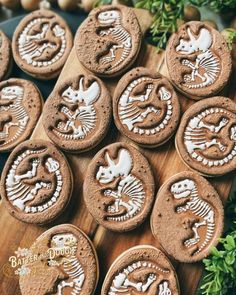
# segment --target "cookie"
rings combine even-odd
[[[176,94],[168,79],[157,73],[145,68],[139,67],[134,69],[133,69],[121,78],[116,88],[113,98],[113,108],[115,123],[120,132],[138,144],[148,147],[153,147],[158,146],[166,142],[174,133],[178,125],[180,117],[180,105]]]
[[[26,80],[13,78],[0,83],[0,152],[4,152],[12,150],[16,146],[20,143],[28,138],[32,133],[37,123],[42,111],[43,106],[43,102],[41,94],[37,87],[31,82]]]
[[[125,294],[131,294],[135,295],[142,294],[167,294],[176,295],[180,294],[178,280],[174,269],[167,257],[166,257],[162,251],[154,247],[146,245],[141,245],[129,249],[120,255],[112,264],[105,278],[102,288],[101,295],[105,295],[110,294],[114,295]]]
[[[43,123],[46,133],[54,143],[64,150],[71,152],[81,152],[86,151],[94,147],[103,139],[107,132],[109,127],[112,115],[111,97],[107,89],[102,81],[96,77],[91,75],[85,76],[79,75],[66,81],[55,89],[46,103],[43,114]]]
[[[58,294],[69,295],[73,294],[86,295],[92,295],[96,287],[99,275],[98,259],[93,244],[83,231],[73,225],[67,224],[63,224],[51,228],[38,237],[30,248],[28,256],[25,257],[27,262],[23,265],[27,272],[25,275],[20,276],[19,282],[22,295],[33,295]]]
[[[62,153],[56,149],[54,145],[47,141],[41,140],[30,140],[22,143],[14,149],[7,161],[2,173],[1,182],[1,195],[5,206],[11,215],[22,221],[30,223],[43,224],[48,223],[55,219],[65,208],[69,201],[71,195],[73,184],[72,174],[66,159]]]
[[[131,230],[140,225],[145,219],[149,213],[153,204],[155,187],[154,180],[150,165],[145,157],[140,152],[130,145],[119,142],[107,146],[97,153],[90,163],[87,170],[83,187],[84,193],[84,200],[88,210],[98,223],[110,230],[120,232]]]
[[[228,98],[222,97],[212,97],[196,103],[187,110],[183,116],[176,136],[176,148],[181,158],[187,166],[207,176],[217,176],[225,174],[235,169],[236,169],[236,104]]]
[[[0,81],[7,79],[11,72],[13,63],[12,56],[11,43],[7,36],[5,35],[3,31],[0,30]]]
[[[67,59],[71,50],[73,41],[71,32],[66,22],[59,16],[55,13],[49,10],[42,10],[42,9],[33,12],[24,17],[17,27],[14,33],[12,42],[13,54],[15,61],[20,68],[27,73],[39,79],[46,80],[56,78],[59,74]]]
[[[153,235],[161,244],[165,251],[175,259],[183,262],[192,263],[203,259],[209,254],[212,246],[216,246],[223,230],[223,223],[224,213],[222,203],[218,194],[211,184],[196,172],[185,171],[175,175],[165,182],[158,192],[151,218],[151,227]]]
[[[204,23],[196,21],[186,23],[179,28],[178,32],[174,33],[169,40],[166,50],[166,61],[171,81],[181,92],[193,99],[198,100],[207,97],[213,96],[223,89],[228,82],[232,67],[232,62],[231,55],[226,42],[222,35],[216,30],[210,26]]]
[[[115,6],[107,5],[92,10],[86,20],[80,26],[76,34],[74,43],[77,55],[79,60],[85,68],[99,76],[110,77],[116,76],[127,70],[134,62],[139,52],[142,39],[142,33],[137,19],[132,9],[125,6],[119,5]]]

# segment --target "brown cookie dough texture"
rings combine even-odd
[[[11,215],[22,221],[30,223],[42,224],[50,222],[56,218],[65,208],[69,202],[73,186],[73,180],[70,168],[65,157],[60,151],[56,149],[54,145],[47,141],[39,140],[30,140],[22,143],[14,149],[7,161],[2,173],[1,182],[1,195],[4,205]]]
[[[58,76],[67,59],[72,47],[73,41],[71,32],[66,22],[59,16],[53,12],[48,10],[42,10],[42,9],[33,12],[24,17],[17,27],[13,36],[12,46],[13,48],[13,56],[18,66],[24,71],[30,75],[43,80],[52,79]]]
[[[194,172],[185,171],[175,175],[165,182],[158,192],[151,218],[151,228],[154,236],[161,244],[165,251],[175,259],[183,262],[192,263],[203,259],[208,255],[212,246],[216,246],[223,230],[223,221],[224,215],[222,203],[218,194],[211,184],[198,174]]]
[[[85,233],[75,226],[68,224],[63,224],[51,228],[38,237],[29,250],[30,252],[26,258],[29,262],[24,265],[28,272],[26,275],[20,276],[19,280],[21,293],[23,295],[35,295],[58,294],[69,295],[74,294],[87,295],[91,295],[94,293],[97,283],[99,275],[99,271],[97,255],[93,245]]]
[[[153,203],[155,187],[154,180],[150,165],[145,157],[140,152],[130,145],[121,142],[112,144],[107,146],[97,153],[89,165],[85,177],[84,188],[84,199],[88,210],[98,223],[110,230],[120,232],[131,230],[140,225],[145,219],[149,213]]]
[[[0,152],[10,151],[20,143],[28,138],[32,133],[37,123],[42,111],[43,106],[43,102],[40,91],[38,89],[32,82],[26,80],[20,79],[10,79],[0,83]]]
[[[107,89],[102,81],[96,77],[91,75],[86,76],[78,75],[78,76],[68,80],[55,89],[46,103],[43,113],[43,124],[47,134],[54,143],[61,148],[67,151],[74,152],[81,152],[89,150],[98,144],[105,136],[109,127],[112,115],[111,97]]]
[[[181,158],[187,166],[207,176],[217,176],[225,174],[235,169],[236,169],[236,104],[228,98],[222,97],[212,97],[196,103],[187,110],[183,116],[176,136],[176,148]]]
[[[116,88],[113,99],[113,106],[115,123],[120,132],[139,144],[148,147],[153,147],[158,146],[166,142],[174,133],[178,125],[180,117],[180,105],[176,94],[168,79],[157,73],[146,68],[138,67],[125,74],[120,80]]]
[[[142,39],[142,33],[137,19],[132,9],[122,5],[114,6],[108,5],[110,6],[103,6],[93,10],[79,28],[76,34],[74,43],[77,55],[79,60],[83,66],[97,75],[110,77],[118,75],[127,70],[133,63],[138,55]]]
[[[180,294],[178,280],[174,269],[170,262],[161,250],[147,245],[141,245],[129,249],[120,255],[112,264],[105,278],[102,288],[101,295],[113,294],[116,295],[124,293],[135,295],[144,294],[169,294],[176,295]]]
[[[193,21],[185,24],[179,28],[178,32],[172,35],[168,43],[166,50],[166,61],[171,81],[181,92],[193,99],[198,100],[206,97],[213,96],[223,89],[227,83],[231,72],[232,64],[231,55],[224,38],[218,31],[202,22]]]
[[[12,56],[11,43],[7,36],[0,30],[0,81],[7,79],[11,72],[13,62],[12,61]]]

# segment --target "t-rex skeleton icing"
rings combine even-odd
[[[22,87],[18,86],[7,86],[2,89],[0,95],[0,114],[7,111],[8,113],[11,117],[11,121],[6,123],[3,127],[3,129],[0,133],[0,141],[4,140],[4,142],[0,145],[5,145],[15,141],[18,137],[22,135],[26,128],[27,124],[29,120],[29,117],[23,105],[24,90]],[[13,137],[9,138],[10,128],[15,126],[19,127],[18,128]],[[9,103],[8,104],[3,106],[1,106],[1,100],[2,100]]]
[[[108,184],[113,182],[117,177],[122,179],[119,181],[117,190],[115,191],[107,189],[103,192],[105,196],[113,197],[115,200],[114,204],[108,207],[108,213],[113,214],[107,217],[107,220],[111,220],[121,222],[129,219],[136,215],[141,209],[145,199],[145,192],[141,180],[137,178],[133,175],[131,173],[133,166],[133,162],[132,157],[129,152],[125,149],[121,149],[119,152],[117,164],[112,160],[107,151],[105,156],[108,166],[100,166],[98,171],[96,177],[100,184]],[[126,208],[126,213],[124,214],[119,213],[122,208]],[[129,196],[129,202],[123,200],[124,196]]]
[[[184,206],[180,206],[176,208],[177,213],[188,212],[192,213],[201,220],[194,222],[192,228],[194,234],[194,237],[187,240],[183,243],[186,247],[190,247],[195,245],[201,242],[200,246],[198,246],[198,250],[193,254],[195,255],[201,252],[209,243],[211,241],[214,234],[215,226],[215,217],[214,210],[210,204],[202,199],[199,195],[196,183],[190,179],[185,179],[175,183],[171,187],[171,192],[175,199],[188,199]],[[200,237],[198,232],[198,228],[202,226],[206,226],[206,232],[204,240],[200,242]]]
[[[188,88],[203,88],[208,86],[214,83],[218,76],[220,71],[219,63],[219,59],[214,55],[210,49],[213,41],[211,33],[205,28],[201,28],[199,34],[200,35],[196,38],[191,31],[188,27],[187,32],[190,40],[188,41],[181,39],[179,44],[176,48],[176,51],[182,54],[186,55],[190,55],[194,53],[201,52],[197,55],[196,59],[195,64],[190,61],[191,60],[185,59],[182,60],[182,64],[188,67],[192,70],[191,75],[185,75],[184,78],[185,82],[186,83],[182,84]],[[196,78],[199,78],[201,82],[196,84]],[[203,73],[200,72],[203,71]]]
[[[185,130],[184,135],[184,143],[189,154],[193,158],[207,166],[221,166],[231,161],[236,155],[236,125],[231,126],[230,131],[230,135],[229,139],[234,142],[234,146],[229,154],[217,160],[209,160],[203,155],[199,155],[197,151],[204,151],[212,146],[217,146],[222,153],[226,150],[226,146],[220,142],[220,136],[217,137],[222,129],[229,123],[229,118],[232,118],[233,114],[223,108],[214,108],[210,108],[203,111],[195,117],[190,120]],[[221,121],[216,125],[203,122],[209,116],[215,115],[214,114],[218,115]],[[206,133],[210,132],[213,136],[210,140]]]
[[[79,89],[75,90],[71,87],[69,87],[63,92],[62,97],[64,101],[69,103],[73,105],[77,105],[77,109],[73,112],[66,106],[61,107],[61,112],[65,115],[67,119],[66,123],[60,121],[57,126],[57,130],[54,130],[57,135],[65,139],[72,140],[82,139],[86,137],[95,127],[97,118],[96,111],[93,104],[99,97],[101,92],[99,84],[95,80],[86,91],[84,90],[83,83],[83,78],[81,78],[79,82]],[[81,105],[78,106],[78,104],[83,104]]]
[[[58,250],[59,254],[61,249],[64,249],[64,253],[68,253],[63,256],[63,257],[57,265],[63,267],[63,271],[67,274],[69,278],[65,281],[61,281],[58,285],[58,295],[63,295],[63,288],[67,288],[69,287],[73,289],[70,294],[73,295],[79,295],[85,280],[85,275],[84,270],[78,259],[76,255],[77,251],[78,241],[74,235],[70,233],[64,233],[62,234],[57,234],[52,237],[51,242],[51,249]],[[67,248],[70,251],[66,251]]]
[[[114,61],[116,62],[110,68],[114,68],[120,65],[129,55],[131,51],[132,47],[132,39],[130,34],[125,29],[122,25],[121,20],[121,14],[122,13],[117,10],[110,10],[103,12],[99,13],[98,17],[98,21],[101,25],[110,26],[110,28],[105,30],[106,29],[102,29],[99,34],[101,35],[99,36],[107,36],[111,35],[114,40],[114,41],[118,43],[116,44],[111,47],[109,53],[111,54],[101,58],[100,61],[103,63],[110,63]],[[123,50],[121,55],[119,59],[117,59],[116,55],[116,51],[117,49],[121,49]]]
[[[152,135],[157,133],[164,129],[168,123],[171,118],[173,112],[172,110],[173,108],[171,98],[171,93],[163,86],[159,89],[159,93],[161,101],[165,101],[167,105],[167,109],[166,114],[161,123],[157,126],[153,128],[148,129],[135,126],[137,122],[138,123],[143,123],[148,116],[148,115],[153,113],[158,115],[162,112],[154,106],[149,106],[144,109],[139,107],[139,103],[148,102],[151,94],[153,90],[155,80],[151,78],[147,77],[142,77],[135,80],[127,86],[122,95],[119,102],[119,107],[118,111],[120,120],[121,120],[122,124],[126,125],[129,130],[139,134]],[[136,87],[143,83],[148,83],[147,87],[144,94],[137,96],[132,96],[132,92]]]
[[[54,36],[60,40],[60,49],[58,52],[56,51],[57,47],[54,43],[48,41],[44,42],[42,41],[46,41],[46,36],[48,31],[51,30],[50,25],[50,19],[44,18],[36,18],[29,23],[24,29],[20,35],[18,41],[19,51],[20,57],[28,63],[36,67],[45,67],[50,65],[54,63],[60,59],[64,53],[66,48],[66,44],[65,31],[60,25],[56,24],[52,29]],[[47,48],[53,49],[56,54],[51,60],[40,60],[42,55]],[[32,36],[31,30],[37,25],[42,25],[41,33],[38,33]]]
[[[51,199],[43,204],[35,206],[30,206],[26,203],[35,199],[40,190],[45,189],[51,189],[52,185],[50,183],[42,181],[37,181],[33,184],[27,184],[27,180],[32,179],[37,176],[37,170],[40,162],[37,156],[45,151],[46,150],[41,150],[35,151],[31,150],[27,150],[17,157],[17,158],[14,162],[6,178],[6,193],[8,198],[11,203],[22,211],[29,213],[41,212],[44,211],[53,205],[57,200],[59,196],[62,189],[62,177],[59,164],[56,160],[50,157],[46,160],[45,165],[46,170],[51,174],[51,173],[55,174],[56,180],[56,186],[55,190]],[[37,157],[32,160],[32,169],[21,175],[16,174],[17,169],[24,160],[33,155]]]

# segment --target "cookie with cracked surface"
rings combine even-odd
[[[5,35],[3,31],[0,30],[0,81],[4,80],[8,78],[11,72],[13,63],[12,52],[11,47],[11,43],[7,36]]]

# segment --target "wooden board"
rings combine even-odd
[[[71,223],[79,227],[88,234],[94,243],[97,250],[100,262],[100,280],[95,294],[100,295],[101,286],[105,275],[111,264],[117,256],[127,249],[135,245],[148,244],[159,247],[158,243],[153,237],[150,230],[149,219],[139,228],[128,233],[122,234],[113,233],[96,224],[96,223],[86,209],[83,200],[82,186],[85,172],[88,164],[91,160],[98,150],[110,143],[118,141],[125,141],[135,145],[122,136],[112,124],[109,133],[103,142],[92,151],[82,154],[66,154],[74,175],[75,183],[72,199],[68,207],[61,217],[52,224],[42,227],[26,224],[19,221],[10,216],[0,202],[0,224],[1,228],[0,241],[1,268],[0,275],[0,294],[5,295],[21,295],[17,277],[8,262],[9,257],[12,256],[18,247],[25,248],[29,247],[38,236],[47,229],[57,224],[66,223]],[[173,138],[160,148],[150,149],[138,148],[148,159],[153,169],[157,190],[161,184],[174,174],[187,169],[180,159],[176,152],[174,145],[174,138]],[[194,295],[198,284],[202,269],[201,263],[189,264],[179,263],[172,261],[176,269],[179,279],[181,291],[181,295]],[[140,54],[134,66],[143,66],[158,71],[167,76],[164,60],[164,51],[158,54],[155,48],[149,45],[143,44]],[[71,77],[80,73],[86,73],[79,62],[73,49],[57,83],[58,84]],[[216,178],[210,180],[221,196],[222,200],[226,200],[230,191],[233,177],[233,173],[224,177]],[[145,11],[135,10],[144,31],[150,26],[150,18]],[[41,120],[40,120],[31,138],[48,139],[43,129]],[[112,94],[118,80],[116,79],[103,79]],[[194,103],[194,102],[179,95],[183,111]],[[231,98],[235,98],[235,88],[228,89],[228,94]]]

